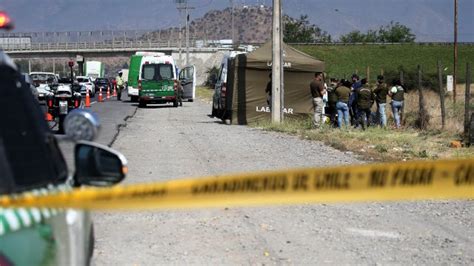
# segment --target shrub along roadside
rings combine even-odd
[[[384,161],[404,161],[416,159],[440,159],[470,157],[474,155],[474,148],[464,148],[454,149],[449,147],[450,141],[455,140],[460,138],[460,136],[452,133],[435,130],[421,132],[410,128],[399,130],[394,130],[371,127],[364,131],[357,129],[339,129],[326,126],[320,129],[311,129],[311,118],[305,119],[286,119],[282,124],[273,124],[270,122],[262,122],[251,125],[252,127],[259,128],[263,130],[280,132],[298,136],[304,139],[320,141],[339,150],[360,155],[363,160]]]

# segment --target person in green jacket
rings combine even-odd
[[[359,124],[362,125],[363,130],[367,129],[365,128],[369,126],[370,126],[371,112],[371,108],[373,104],[374,100],[374,96],[372,91],[367,84],[367,80],[362,78],[361,83],[362,87],[357,91],[357,105]]]
[[[119,72],[117,77],[116,78],[117,94],[117,100],[119,100],[120,102],[121,98],[122,91],[124,88],[124,81],[122,77],[122,72]]]
[[[350,117],[349,110],[349,105],[348,105],[351,92],[351,82],[344,79],[340,81],[340,85],[336,88],[335,93],[337,97],[336,110],[337,108],[338,118],[338,127],[341,128],[342,126],[343,120],[346,128],[349,124]]]
[[[386,100],[388,93],[388,89],[387,85],[384,81],[384,76],[380,74],[377,78],[377,84],[375,89],[374,90],[375,99],[377,107],[377,120],[380,126],[384,128],[386,127],[387,123],[387,119],[385,111],[386,101]]]

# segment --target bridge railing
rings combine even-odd
[[[72,43],[68,42],[62,43],[39,43],[17,44],[4,44],[0,47],[6,51],[53,51],[86,50],[121,50],[126,49],[157,48],[167,48],[178,47],[179,43],[175,41],[117,41],[113,42],[109,41],[110,42],[80,42]]]

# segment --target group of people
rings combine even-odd
[[[387,101],[387,96],[391,97],[391,104],[396,129],[401,127],[401,115],[404,104],[404,95],[405,91],[399,80],[393,80],[391,88],[386,84],[382,75],[378,76],[375,88],[371,88],[368,84],[366,79],[360,79],[357,74],[352,75],[352,80],[340,79],[342,80],[331,79],[328,86],[324,81],[324,77],[322,72],[317,72],[310,86],[314,109],[313,126],[318,129],[323,122],[324,112],[326,104],[331,124],[335,125],[336,123],[339,128],[351,125],[356,128],[361,127],[365,129],[372,124],[372,107],[375,102],[376,106],[376,114],[375,123],[382,127],[387,127],[387,117],[385,112],[385,108]]]

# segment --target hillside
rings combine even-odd
[[[271,8],[264,6],[251,6],[244,8],[234,8],[234,39],[235,43],[263,43],[271,38],[272,16],[272,12]],[[194,20],[190,22],[190,40],[215,40],[232,39],[232,8],[227,8],[222,10],[213,10],[208,12],[202,17]],[[161,39],[172,39],[176,40],[178,37],[179,27],[173,27],[153,32],[150,36],[145,34],[143,38],[158,38],[159,35]],[[184,24],[182,28],[184,35]]]

